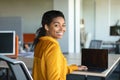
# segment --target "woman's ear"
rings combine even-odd
[[[47,25],[45,25],[45,30],[48,31],[49,29]]]

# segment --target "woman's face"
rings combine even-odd
[[[60,17],[56,17],[56,19],[55,17],[49,26],[47,25],[45,25],[45,27],[47,34],[45,35],[50,36],[56,39],[61,39],[63,35],[66,30],[66,27],[64,18]]]

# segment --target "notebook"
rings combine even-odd
[[[108,67],[108,50],[106,49],[95,49],[83,48],[82,51],[82,55],[81,59],[82,57],[81,65],[84,65],[88,67],[88,70],[87,71],[97,72],[101,72],[105,71]]]

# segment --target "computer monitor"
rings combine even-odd
[[[15,31],[0,31],[0,55],[15,55]]]
[[[120,36],[120,26],[111,26],[110,29],[110,36]]]

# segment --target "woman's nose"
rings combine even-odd
[[[60,30],[62,30],[62,26],[60,24],[58,28]]]
[[[65,32],[66,30],[66,28],[62,26],[60,26],[60,30]]]

